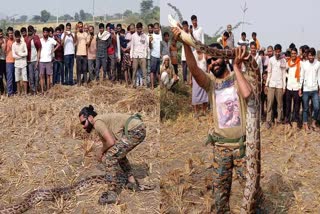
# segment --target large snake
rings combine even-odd
[[[51,189],[41,189],[33,191],[27,195],[23,201],[15,205],[11,205],[7,207],[0,208],[0,214],[20,214],[28,210],[41,201],[52,201],[56,200],[61,197],[65,199],[69,198],[74,194],[80,192],[89,187],[98,184],[110,184],[111,182],[115,183],[119,187],[123,187],[127,182],[127,177],[124,173],[114,178],[112,176],[104,175],[97,175],[89,177],[79,181],[74,184],[70,186],[64,187],[59,187]],[[154,188],[153,187],[142,185],[138,185],[138,191],[150,190]]]
[[[260,185],[261,165],[261,153],[260,130],[260,99],[261,83],[260,85],[261,78],[257,63],[254,58],[248,53],[246,53],[246,60],[243,62],[246,68],[247,78],[248,82],[252,85],[253,94],[248,98],[246,118],[246,167],[247,171],[246,176],[246,181],[240,214],[249,213],[255,213],[263,196]],[[235,59],[235,49],[229,49],[221,50],[204,45],[200,41],[196,41],[192,35],[183,31],[180,23],[179,23],[169,15],[168,20],[171,26],[180,29],[180,38],[188,45],[206,54],[216,58],[224,58]]]

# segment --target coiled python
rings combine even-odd
[[[11,205],[7,207],[0,208],[0,214],[20,214],[28,210],[41,201],[53,201],[57,199],[62,197],[65,199],[71,198],[71,195],[82,191],[85,189],[97,184],[110,184],[111,182],[115,183],[118,187],[122,187],[126,185],[127,181],[127,176],[121,173],[114,181],[111,176],[105,175],[97,175],[89,177],[79,181],[74,184],[70,186],[64,187],[59,187],[51,189],[42,189],[36,190],[28,194],[23,201],[15,205]],[[141,185],[138,186],[138,191],[142,191],[154,189],[152,187]]]
[[[261,153],[260,130],[260,99],[261,83],[260,85],[261,78],[257,63],[251,55],[247,53],[244,63],[248,77],[248,81],[253,87],[253,95],[248,98],[246,118],[246,172],[246,181],[240,214],[249,213],[255,213],[263,196],[260,185],[261,165]],[[192,35],[183,31],[181,25],[169,15],[168,18],[171,27],[177,27],[180,31],[180,38],[190,46],[206,54],[216,58],[226,58],[231,59],[235,58],[235,49],[229,49],[221,50],[207,46],[198,41],[196,41]]]

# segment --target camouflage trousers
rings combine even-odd
[[[229,201],[232,183],[233,174],[233,170],[235,168],[236,176],[240,182],[241,186],[245,186],[245,174],[244,170],[246,169],[245,164],[245,157],[240,158],[240,153],[239,148],[233,148],[215,145],[213,150],[214,154],[213,166],[214,170],[213,183],[213,188],[215,200],[215,209],[217,214],[229,214],[230,210]]]
[[[111,185],[109,186],[109,190],[114,190],[118,184],[118,182],[123,182],[123,180],[127,180],[129,176],[133,175],[131,166],[126,156],[129,152],[141,143],[145,139],[146,133],[146,129],[143,123],[133,129],[128,131],[128,137],[123,133],[121,139],[117,140],[114,146],[113,146],[104,154],[106,170],[107,175],[112,181]]]

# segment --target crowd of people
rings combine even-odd
[[[99,23],[97,31],[93,25],[89,25],[79,21],[73,29],[71,23],[61,24],[55,28],[45,26],[42,30],[42,35],[38,34],[34,26],[23,27],[19,30],[15,30],[11,27],[7,28],[5,33],[3,29],[0,29],[0,93],[9,96],[25,94],[35,95],[38,94],[43,95],[47,93],[53,85],[57,84],[85,86],[92,81],[100,81],[100,77],[105,81],[119,82],[120,83],[125,82],[127,88],[130,84],[134,88],[140,86],[155,88],[155,80],[159,77],[160,65],[160,44],[162,40],[159,23],[149,24],[145,33],[143,23],[130,24],[125,30],[121,24],[103,23]],[[74,78],[74,67],[76,68],[75,79]]]

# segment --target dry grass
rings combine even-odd
[[[212,147],[204,144],[208,129],[208,122],[209,116],[202,117],[198,120],[192,117],[192,113],[190,110],[189,114],[182,114],[172,120],[164,120],[161,124],[161,138],[160,142],[161,174],[160,186],[161,194],[161,212],[166,213],[210,213],[211,207],[214,209],[214,199],[212,193]],[[319,140],[320,133],[305,134],[301,129],[292,135],[285,131],[284,125],[279,125],[269,130],[265,130],[263,125],[261,130],[262,146],[262,176],[261,185],[266,199],[264,203],[264,208],[267,213],[319,213],[320,207],[320,193],[319,189],[320,183],[319,179],[317,179],[320,175],[320,157],[318,153],[320,147]],[[242,189],[238,181],[234,178],[231,198],[230,201],[232,213],[239,213],[242,200]],[[167,96],[185,100],[176,100],[171,102],[180,103],[191,103],[188,97],[181,97],[171,94]]]
[[[98,85],[92,85],[87,88],[81,87],[55,86],[46,97],[16,97],[10,98],[2,97],[0,104],[0,118],[1,122],[0,141],[0,207],[21,201],[32,190],[40,188],[50,188],[58,186],[66,186],[87,176],[98,174],[104,174],[105,167],[96,161],[95,154],[100,147],[99,138],[95,135],[89,135],[84,131],[79,123],[78,114],[81,108],[91,103],[100,114],[108,112],[124,112],[133,113],[139,110],[147,126],[147,139],[127,156],[133,166],[135,175],[141,183],[159,184],[159,160],[157,159],[159,147],[159,96],[154,92],[144,89],[135,90],[127,89],[123,86],[106,83]],[[152,191],[135,193],[127,190],[122,191],[119,198],[120,202],[115,205],[100,206],[96,203],[100,195],[107,187],[99,185],[67,200],[60,200],[53,202],[42,202],[26,213],[159,213],[159,187]],[[138,100],[146,98],[143,102]],[[131,106],[128,110],[127,106]]]
[[[176,120],[179,116],[180,115],[188,115],[191,110],[191,98],[190,87],[189,87],[182,82],[177,83],[170,92],[165,89],[161,90],[160,100],[161,106],[160,113],[160,117],[161,121],[172,120]],[[175,93],[171,93],[171,91],[173,92]]]

